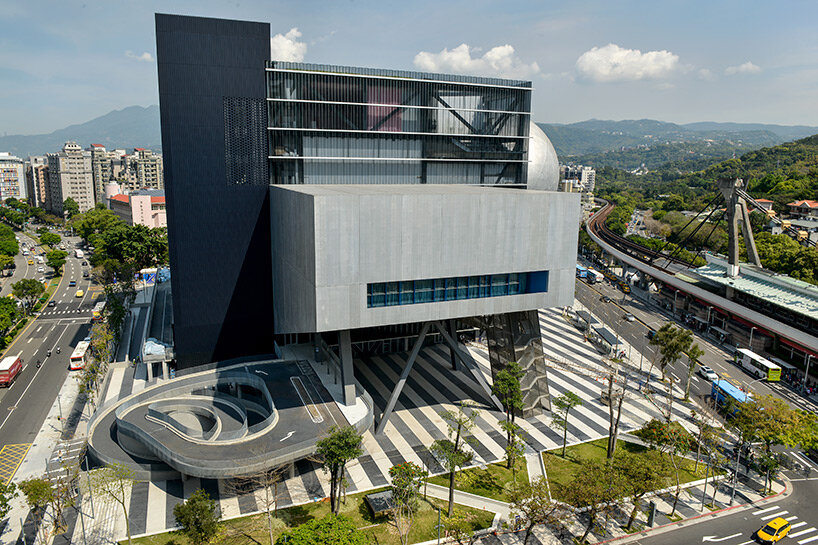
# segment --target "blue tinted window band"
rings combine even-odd
[[[367,284],[367,308],[437,302],[494,297],[523,294],[544,293],[548,292],[548,271],[534,271],[532,272],[441,278],[394,282],[380,282]]]

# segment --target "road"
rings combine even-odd
[[[787,519],[793,526],[789,536],[780,543],[804,545],[808,543],[818,543],[818,512],[815,508],[815,499],[818,495],[818,467],[813,467],[809,474],[790,474],[793,478],[793,493],[788,497],[747,510],[739,510],[735,513],[714,518],[704,517],[701,522],[668,532],[642,538],[634,542],[643,545],[687,545],[699,543],[718,543],[722,545],[749,545],[753,542],[753,534],[768,521],[779,516]]]
[[[71,251],[64,267],[64,273],[53,296],[55,306],[41,308],[41,314],[27,326],[4,353],[10,355],[20,352],[24,363],[23,370],[11,387],[0,389],[0,480],[7,479],[16,468],[41,427],[68,373],[69,356],[77,342],[89,335],[91,311],[93,300],[100,292],[92,286],[91,278],[82,278],[83,271],[90,267],[81,265],[82,259],[75,259],[73,249],[79,238],[66,240],[66,249]],[[34,266],[22,267],[18,263],[18,271],[25,271],[29,278],[39,278],[47,275],[37,272],[36,261]],[[85,293],[79,298],[75,297],[78,289]],[[66,415],[72,407],[61,407]],[[71,280],[76,282],[76,286],[69,286]],[[11,282],[6,282],[3,288],[8,288]],[[60,353],[56,351],[57,346],[61,348]],[[38,359],[42,366],[36,366]]]
[[[649,368],[654,352],[654,347],[650,345],[647,337],[648,329],[656,330],[672,319],[670,314],[631,295],[627,295],[606,282],[590,285],[578,280],[576,288],[576,298],[620,338],[628,342],[645,357],[645,368]],[[732,355],[721,346],[694,331],[695,340],[706,353],[698,359],[702,364],[710,366],[718,374],[742,388],[761,395],[772,394],[785,400],[794,408],[800,408],[818,413],[818,404],[796,393],[782,383],[768,383],[758,381],[733,362]],[[691,396],[710,396],[711,388],[710,382],[695,374],[691,383]],[[687,375],[687,363],[685,358],[668,367],[667,371],[683,388]],[[630,323],[623,318],[626,313],[631,313],[638,319]],[[607,303],[600,300],[603,295],[610,296],[611,302]],[[685,326],[674,321],[679,328]]]

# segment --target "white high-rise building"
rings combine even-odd
[[[48,187],[46,203],[46,208],[56,215],[61,216],[63,212],[63,202],[70,197],[79,205],[80,212],[84,212],[94,207],[95,203],[94,190],[94,181],[92,163],[92,155],[90,151],[85,151],[75,142],[68,141],[61,152],[47,155],[48,161]]]
[[[580,182],[584,188],[585,192],[593,193],[595,186],[595,172],[594,168],[582,166],[580,174]]]
[[[4,200],[8,198],[13,198],[21,200],[27,200],[27,195],[24,166],[22,159],[14,156],[7,152],[0,152],[0,199]]]

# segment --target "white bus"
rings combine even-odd
[[[86,364],[88,356],[88,351],[90,344],[86,339],[78,343],[70,357],[69,370],[76,370],[83,369]]]
[[[776,382],[780,380],[781,374],[781,367],[771,362],[765,358],[755,353],[748,349],[741,348],[736,351],[737,361],[744,369],[757,378],[761,379],[765,379],[770,382]]]
[[[82,250],[78,249],[75,249],[75,257],[79,259],[83,258],[84,254]]]

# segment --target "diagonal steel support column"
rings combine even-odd
[[[426,335],[430,327],[430,323],[428,322],[423,325],[410,355],[389,400],[381,418],[375,433],[378,435],[382,433],[406,382],[409,373],[419,353]]]
[[[458,344],[449,334],[444,326],[441,322],[434,322],[435,326],[444,338],[447,344],[454,350],[464,367],[470,370],[476,381],[486,393],[490,400],[499,410],[503,411],[504,409],[501,402],[492,392],[491,388],[475,365],[472,365],[471,357],[467,357],[462,351]]]

